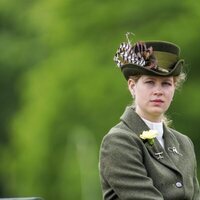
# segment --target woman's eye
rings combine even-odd
[[[163,82],[163,85],[167,85],[171,86],[173,84],[170,82]]]
[[[150,84],[154,84],[154,82],[152,81],[147,81],[144,83]]]

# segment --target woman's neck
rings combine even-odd
[[[162,122],[163,116],[163,115],[158,114],[154,114],[144,113],[142,112],[138,109],[136,109],[136,113],[142,118],[148,120],[148,121],[157,123]]]

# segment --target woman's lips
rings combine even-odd
[[[159,99],[156,99],[149,101],[153,104],[151,105],[158,106],[162,106],[164,102],[163,100]]]
[[[151,100],[151,102],[161,103],[165,102],[163,100],[159,99],[153,99],[155,100]]]

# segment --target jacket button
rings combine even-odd
[[[177,188],[181,188],[183,186],[181,182],[176,182],[176,186]]]

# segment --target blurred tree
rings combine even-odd
[[[0,129],[1,139],[0,143],[2,163],[0,170],[0,196],[42,196],[47,200],[60,199],[79,199],[86,200],[101,199],[98,171],[98,151],[101,140],[111,126],[117,122],[126,105],[131,103],[131,98],[126,87],[126,82],[112,60],[114,54],[120,42],[125,41],[125,32],[130,31],[136,34],[134,40],[160,39],[174,42],[180,44],[189,72],[188,81],[183,91],[178,93],[169,113],[174,119],[174,123],[177,129],[190,135],[196,145],[197,154],[199,159],[197,146],[198,142],[198,119],[200,112],[197,108],[199,100],[198,86],[199,82],[198,77],[199,68],[191,67],[199,65],[198,54],[199,50],[198,41],[199,5],[193,0],[182,2],[177,0],[153,1],[149,3],[139,0],[129,1],[125,3],[118,1],[84,1],[76,0],[72,1],[56,0],[31,1],[23,0],[15,2],[0,0],[0,38],[1,44],[0,65],[1,98]]]

